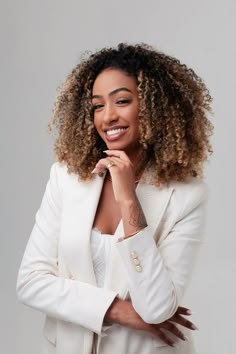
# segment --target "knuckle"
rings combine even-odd
[[[183,334],[180,330],[176,328],[176,332],[175,332],[178,337],[183,338]]]
[[[173,331],[177,328],[176,327],[173,323],[169,323],[168,326],[171,331]]]
[[[168,339],[169,340],[167,336],[166,336],[162,331],[159,335],[160,338],[164,341],[168,343]]]

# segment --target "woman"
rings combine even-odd
[[[17,292],[22,302],[46,314],[43,353],[72,354],[115,354],[194,353],[190,330],[196,327],[180,315],[189,315],[190,311],[180,306],[202,239],[206,199],[206,186],[201,179],[203,164],[211,151],[209,140],[213,127],[206,117],[210,107],[211,98],[202,80],[191,70],[177,60],[155,50],[151,46],[119,44],[117,48],[104,49],[84,59],[71,72],[61,90],[56,102],[53,119],[49,127],[58,126],[59,134],[55,144],[55,151],[58,161],[52,165],[48,184],[19,270]]]

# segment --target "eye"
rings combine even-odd
[[[125,104],[132,102],[131,101],[131,99],[120,99],[115,102],[118,104],[122,104],[120,105]]]
[[[104,105],[102,104],[93,104],[93,110],[98,110],[102,108],[103,108]]]

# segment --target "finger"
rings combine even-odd
[[[174,347],[175,343],[170,337],[169,339],[169,336],[160,329],[159,328],[156,332],[156,334],[163,342],[172,347]]]
[[[104,166],[106,167],[109,163],[113,163],[115,158],[105,157],[107,158],[103,158],[98,161],[96,165],[96,167]]]
[[[109,164],[110,162],[113,166],[117,165],[120,165],[126,163],[119,158],[115,157],[107,157],[102,159],[101,159],[97,162],[96,167],[103,166],[107,167]]]
[[[198,329],[197,326],[190,321],[180,315],[175,315],[169,320],[176,323],[182,325],[182,326],[192,330],[196,330]]]
[[[126,161],[130,161],[128,157],[124,151],[118,150],[105,150],[104,153],[106,153],[108,156],[113,157],[113,156],[124,160]]]
[[[117,165],[113,159],[109,159],[107,165],[106,166],[108,170],[112,167]]]
[[[113,156],[108,158],[109,160],[110,162],[110,160],[114,161],[116,165],[121,166],[128,166],[127,161],[124,160],[120,158]]]
[[[192,315],[192,311],[189,309],[185,307],[179,306],[176,312],[177,314],[188,315],[186,316]]]
[[[183,340],[186,340],[187,338],[185,336],[179,329],[176,325],[168,321],[165,322],[161,324],[160,324],[162,328],[164,328],[170,332],[177,337]]]
[[[107,169],[111,170],[110,169],[112,166],[112,168],[115,166],[119,166],[121,167],[128,166],[127,162],[131,163],[130,162],[130,160],[126,161],[120,158],[113,156],[112,157],[108,157],[100,159],[97,163],[92,173],[96,173],[103,172]]]
[[[156,336],[162,340],[163,342],[172,347],[174,347],[175,343],[175,341],[171,338],[170,337],[167,332],[162,331],[161,327],[160,326],[161,324],[156,325],[152,324],[145,324],[146,328],[144,330],[148,331],[150,333],[155,336]]]
[[[92,172],[92,173],[96,173],[103,172],[107,169],[107,166],[109,162],[109,158],[103,158],[105,159],[100,159],[97,163],[95,167]]]

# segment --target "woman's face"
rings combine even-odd
[[[138,122],[139,104],[137,86],[134,78],[123,71],[118,69],[108,68],[100,73],[95,80],[92,92],[92,102],[94,109],[94,124],[99,134],[106,144],[108,149],[113,150],[124,150],[128,155],[132,155],[138,152],[140,146],[139,143],[139,133]]]

